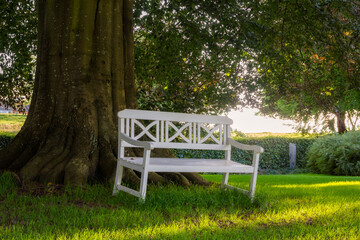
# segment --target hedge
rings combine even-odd
[[[253,144],[261,146],[265,149],[265,152],[261,154],[259,168],[262,169],[271,169],[278,170],[280,169],[289,168],[290,163],[289,156],[289,143],[293,143],[296,144],[296,167],[302,169],[306,168],[306,153],[308,149],[316,139],[316,137],[259,137],[255,138],[242,137],[235,139],[238,141],[245,144]],[[179,158],[224,158],[224,151],[206,150],[197,150],[179,149],[174,151]],[[233,148],[232,151],[232,159],[235,161],[246,164],[251,164],[252,160],[252,153],[248,151],[244,151]]]
[[[316,140],[310,148],[308,152],[308,167],[314,171],[319,173],[337,175],[349,175],[360,176],[360,131],[352,131],[342,134],[335,134],[322,137]]]

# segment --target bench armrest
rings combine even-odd
[[[261,147],[256,145],[248,145],[240,143],[231,138],[228,138],[228,142],[230,145],[243,150],[249,150],[259,153],[263,153],[264,151],[265,150]]]
[[[120,140],[122,140],[132,145],[139,147],[143,147],[143,148],[151,150],[155,148],[154,147],[153,144],[148,142],[135,140],[120,132],[119,131]]]

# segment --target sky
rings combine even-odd
[[[228,115],[234,122],[231,129],[235,129],[244,133],[259,133],[263,132],[284,133],[291,133],[296,131],[291,128],[292,127],[285,124],[292,124],[293,122],[289,120],[284,120],[271,118],[267,117],[257,116],[255,114],[259,110],[246,108],[241,111],[239,110],[232,110]]]

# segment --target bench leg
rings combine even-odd
[[[122,181],[123,173],[123,166],[121,166],[119,161],[118,161],[117,165],[115,181],[114,180],[113,194],[112,194],[113,196],[117,194],[119,190],[118,191],[118,186],[120,186]]]
[[[251,175],[251,179],[249,191],[249,195],[252,201],[254,199],[256,186],[258,171],[258,165],[260,153],[254,153],[253,159],[253,163],[254,171]]]
[[[256,184],[257,178],[257,172],[253,172],[255,173],[251,174],[251,179],[249,191],[249,195],[252,200],[253,200],[253,199],[255,195]]]
[[[144,170],[141,174],[140,191],[139,189],[140,195],[140,200],[145,201],[147,187],[148,175],[148,171]]]
[[[229,177],[229,173],[223,173],[223,177],[221,187],[224,188],[225,186],[226,185],[227,185]]]
[[[254,172],[251,177],[250,188],[250,190],[248,191],[244,189],[239,188],[229,185],[228,186],[229,173],[224,173],[223,176],[221,188],[236,190],[240,191],[245,194],[253,201],[254,196],[255,194],[256,180],[257,176],[257,172]]]

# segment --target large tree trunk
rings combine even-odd
[[[18,171],[21,178],[26,181],[47,181],[80,184],[85,183],[88,179],[97,175],[107,178],[113,177],[116,166],[117,139],[116,128],[116,113],[125,108],[136,108],[136,91],[134,79],[134,66],[132,22],[132,14],[133,0],[71,0],[53,1],[38,0],[37,4],[39,23],[38,30],[39,42],[35,86],[29,113],[23,128],[8,147],[0,153],[0,169],[7,169]],[[155,181],[164,181],[163,177],[154,173],[149,179]],[[127,178],[137,181],[136,173],[128,171]]]

